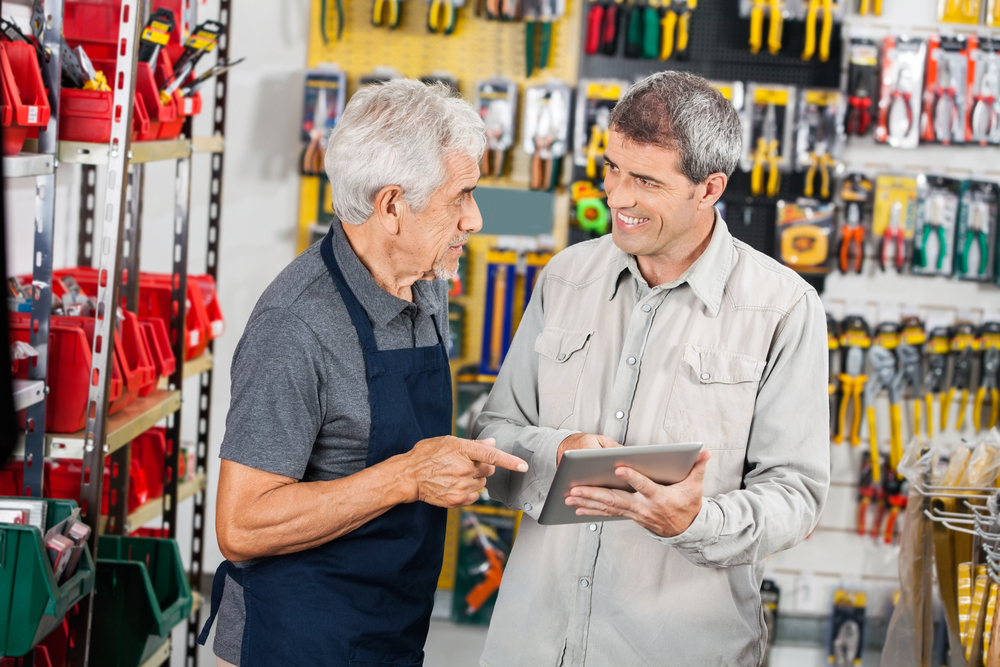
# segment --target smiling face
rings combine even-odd
[[[447,176],[444,185],[434,192],[426,209],[418,214],[410,211],[409,220],[401,226],[400,248],[404,249],[406,263],[423,272],[422,279],[431,280],[435,278],[448,279],[456,274],[463,247],[470,234],[479,231],[482,226],[482,218],[472,194],[480,177],[479,165],[473,158],[454,152],[445,158]]]
[[[611,128],[605,156],[608,168],[605,180],[605,188],[613,222],[612,236],[616,245],[624,251],[637,257],[640,267],[663,260],[678,259],[688,256],[700,246],[705,246],[714,222],[713,199],[706,196],[706,183],[694,185],[677,169],[679,151],[629,141]]]

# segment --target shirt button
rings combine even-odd
[[[628,365],[634,365],[636,362],[636,358],[634,357],[629,357],[627,360]]]
[[[651,308],[651,306],[647,304],[645,305],[643,305],[642,310],[647,313],[650,312]]]
[[[623,419],[624,415],[624,412],[622,411],[617,411],[615,415],[617,419]]]
[[[589,530],[592,532],[596,532],[598,527],[596,523],[593,523],[589,525]]]
[[[567,355],[564,353],[560,353],[558,356],[558,360],[563,361],[561,360],[565,360]]]
[[[524,511],[529,512],[532,510],[532,505],[529,503],[525,503],[523,506]]]
[[[581,587],[585,588],[589,587],[590,583],[588,579],[581,579],[580,582]]]
[[[701,379],[706,381],[710,379],[711,377],[712,376],[708,373],[702,373],[700,376]]]

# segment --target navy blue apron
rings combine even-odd
[[[420,501],[397,506],[346,535],[320,546],[292,554],[269,557],[242,569],[223,561],[213,583],[211,615],[198,641],[204,645],[217,611],[227,573],[243,587],[246,615],[242,644],[241,667],[271,667],[279,665],[338,667],[371,667],[389,665],[423,665],[423,650],[442,561],[447,510]],[[355,325],[364,354],[372,417],[366,467],[408,451],[421,440],[451,433],[452,397],[448,357],[437,321],[438,342],[436,346],[379,351],[368,316],[346,283],[334,256],[331,230],[321,244],[321,254]]]

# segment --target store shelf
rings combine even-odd
[[[192,146],[193,153],[222,153],[225,148],[225,140],[223,136],[206,136],[202,137],[194,137],[191,142]]]
[[[107,431],[107,447],[106,454],[112,453],[180,408],[181,404],[181,391],[154,390],[150,395],[138,399],[119,413],[108,418]],[[84,453],[84,430],[71,434],[45,434],[45,457],[81,459]],[[24,456],[24,441],[21,434],[14,454]]]
[[[124,530],[126,534],[141,527],[150,521],[162,515],[164,506],[163,498],[162,496],[145,503],[129,514]],[[207,487],[205,474],[199,474],[193,479],[178,484],[178,503],[193,496]],[[104,533],[107,517],[101,517],[101,531]]]
[[[192,151],[191,143],[186,139],[171,140],[136,142],[131,144],[129,163],[136,164],[177,159],[190,156]],[[59,141],[59,160],[63,162],[100,166],[107,166],[109,155],[109,143],[90,143],[66,141]]]
[[[22,152],[16,155],[4,156],[2,166],[4,177],[18,178],[35,176],[54,173],[54,160],[53,155]]]
[[[22,410],[43,400],[45,393],[45,386],[44,381],[38,380],[34,381],[14,379],[13,382],[13,391],[14,407],[15,411]]]
[[[206,352],[195,359],[189,360],[184,362],[183,373],[183,378],[185,379],[202,373],[213,368],[213,358],[210,352]],[[161,389],[165,389],[169,383],[167,378],[161,377],[158,386]]]
[[[170,641],[165,641],[165,643],[152,655],[144,662],[139,667],[160,667],[169,660],[171,652],[171,645]]]

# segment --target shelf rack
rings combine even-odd
[[[14,381],[16,409],[27,409],[27,426],[14,453],[24,457],[26,495],[40,496],[45,457],[82,459],[81,516],[93,529],[90,546],[94,554],[100,533],[126,534],[162,516],[166,537],[177,538],[177,511],[182,500],[193,498],[193,526],[190,580],[195,599],[187,625],[186,666],[195,667],[199,661],[195,639],[200,628],[201,585],[212,380],[212,346],[199,358],[178,363],[174,374],[148,396],[139,399],[114,416],[108,417],[108,384],[111,374],[111,346],[99,346],[116,329],[117,305],[122,298],[130,310],[137,311],[138,279],[123,284],[123,276],[139,276],[144,163],[170,160],[176,162],[173,259],[173,317],[170,324],[175,358],[184,360],[183,326],[185,322],[188,242],[192,156],[207,153],[211,160],[207,273],[217,279],[228,75],[222,73],[214,83],[213,135],[194,138],[189,118],[178,140],[130,143],[138,34],[149,13],[150,0],[122,0],[116,70],[122,74],[115,83],[114,104],[123,110],[106,144],[58,141],[58,106],[60,95],[63,0],[42,0],[46,20],[41,41],[52,57],[42,67],[52,113],[49,124],[39,132],[38,151],[2,157],[4,178],[36,178],[32,279],[31,345],[39,352],[37,364],[30,368],[28,381]],[[74,434],[51,434],[34,426],[45,423],[49,323],[50,319],[56,171],[61,163],[82,165],[77,265],[98,267],[108,278],[99,290],[91,376],[96,378],[87,397],[91,407],[85,428]],[[163,495],[127,513],[128,473],[111,476],[108,517],[87,508],[101,507],[105,455],[112,458],[112,470],[129,471],[131,439],[166,419],[168,441]],[[183,379],[200,375],[198,435],[193,479],[178,481]],[[84,667],[88,664],[93,597],[87,597],[68,615],[75,640],[69,648],[67,665]],[[226,27],[217,45],[217,58],[228,58],[230,0],[222,0],[218,20]],[[96,209],[96,168],[107,168],[107,186],[102,209]],[[152,667],[169,662],[171,649],[169,641],[142,665]],[[183,25],[195,27],[196,2],[185,2]],[[29,653],[23,664],[33,664]]]

